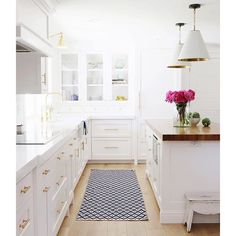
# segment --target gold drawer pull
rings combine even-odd
[[[73,146],[73,143],[68,144],[71,146]]]
[[[43,190],[43,192],[48,192],[50,188],[51,187],[45,187]]]
[[[70,157],[73,157],[73,154],[70,154]]]
[[[62,203],[62,207],[56,211],[56,212],[60,214],[64,206],[64,202],[62,200],[61,205]]]
[[[62,156],[64,153],[65,152],[61,152]]]
[[[46,170],[44,170],[42,174],[45,175],[46,175],[51,171],[48,169]]]
[[[73,138],[73,140],[76,140],[78,138]]]
[[[26,219],[28,220],[23,220],[21,224],[20,223],[19,228],[24,229],[27,225],[29,223],[30,219]]]
[[[24,193],[24,194],[32,187],[30,186],[24,186],[23,190],[22,188],[20,192],[21,194]]]
[[[110,146],[112,147],[103,147],[106,149],[117,149],[118,147],[113,146],[115,147]]]
[[[58,186],[60,186],[60,180],[56,183]],[[60,179],[62,179],[65,177],[63,176],[61,176]]]
[[[61,157],[57,157],[58,160],[61,160]]]

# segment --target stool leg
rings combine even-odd
[[[183,222],[185,226],[187,224],[187,220],[189,211],[189,204],[187,201],[186,206],[186,207],[184,215],[184,222]]]
[[[191,227],[193,218],[193,210],[191,209],[190,208],[187,222],[187,232],[190,232],[191,231]]]

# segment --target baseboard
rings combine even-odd
[[[160,215],[160,223],[163,224],[183,224],[184,214],[184,212],[162,212],[161,210]],[[196,213],[194,213],[193,219],[193,223],[220,223],[220,215],[204,215]]]

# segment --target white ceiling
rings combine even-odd
[[[193,11],[188,6],[192,3],[200,3],[204,5],[197,11],[197,29],[200,29],[205,42],[212,44],[219,44],[220,40],[219,32],[220,28],[220,4],[219,0],[200,0],[196,1],[184,0],[56,0],[60,3],[56,7],[56,11],[53,15],[53,22],[55,28],[51,31],[61,31],[65,33],[65,39],[70,40],[120,40],[132,42],[156,42],[166,46],[171,45],[178,40],[178,32],[175,26],[175,22],[183,22],[188,23],[183,29],[183,40],[187,32],[192,29],[193,15]]]

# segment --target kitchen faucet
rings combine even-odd
[[[63,100],[62,94],[58,92],[49,92],[51,93],[47,93],[45,99],[45,107],[46,111],[43,114],[42,119],[43,123],[45,120],[46,122],[52,119],[53,106],[51,104],[49,107],[48,102],[48,96],[51,95],[57,95],[61,97],[61,100]]]

